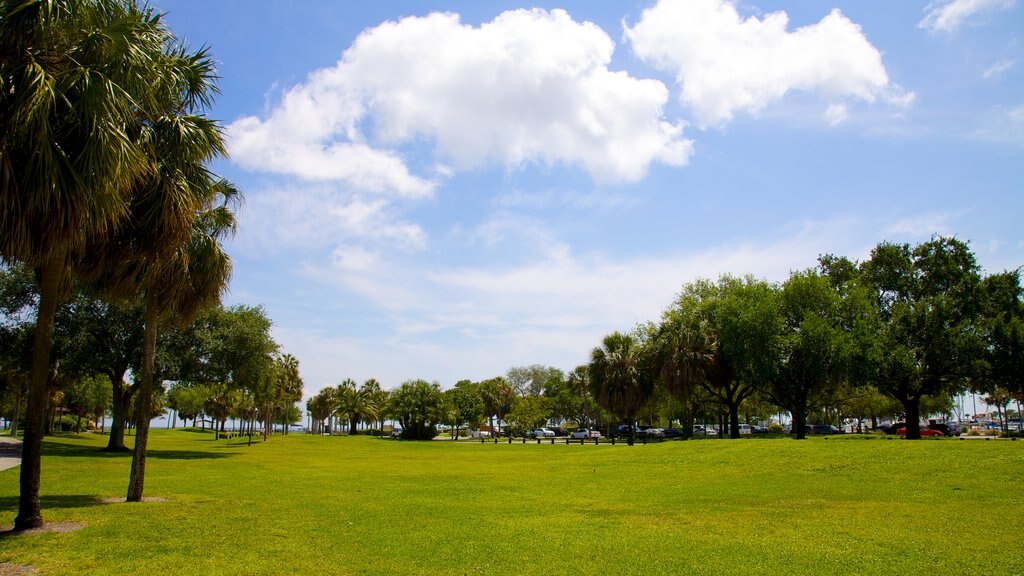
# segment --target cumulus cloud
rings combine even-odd
[[[925,7],[925,16],[919,23],[917,27],[933,31],[955,32],[969,19],[977,15],[1010,9],[1016,4],[1016,0],[952,0],[947,2],[934,2]]]
[[[908,105],[912,98],[889,80],[880,52],[868,41],[861,28],[836,9],[817,23],[788,31],[788,15],[781,11],[768,14],[762,18],[741,16],[732,0],[691,0],[684,2],[661,0],[654,6],[644,11],[639,22],[624,32],[636,55],[649,64],[674,75],[681,88],[680,101],[691,108],[702,126],[720,125],[732,119],[737,112],[756,113],[793,90],[817,93],[831,102],[852,98],[870,103],[882,99],[897,105]],[[829,118],[831,122],[839,108],[835,108]]]
[[[574,21],[564,10],[511,10],[478,27],[461,24],[458,15],[437,13],[387,22],[362,32],[334,67],[315,71],[304,83],[289,90],[266,118],[242,117],[229,126],[231,152],[236,161],[249,168],[296,175],[309,179],[332,179],[368,191],[392,191],[411,196],[430,194],[437,181],[412,174],[402,150],[427,143],[443,173],[495,164],[513,168],[528,164],[581,166],[598,181],[635,181],[642,178],[653,161],[675,166],[685,164],[692,153],[692,143],[683,137],[683,124],[666,121],[661,111],[669,95],[663,83],[608,69],[615,45],[604,31],[592,23]]]

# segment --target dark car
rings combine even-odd
[[[770,431],[767,427],[751,424],[750,426],[752,434],[760,434],[767,433]]]
[[[879,430],[886,434],[896,434],[900,428],[906,428],[906,422],[896,422],[884,427],[880,427]]]
[[[836,427],[831,425],[825,424],[813,424],[808,427],[808,432],[811,434],[821,435],[832,434],[839,434],[842,432]]]
[[[612,431],[612,437],[617,438],[629,438],[631,427],[636,438],[641,438],[643,431],[638,426],[618,425]]]
[[[548,429],[553,431],[556,437],[566,437],[570,434],[566,429],[559,427],[552,427]]]
[[[685,436],[684,430],[672,427],[663,430],[663,434],[665,438],[677,438]]]

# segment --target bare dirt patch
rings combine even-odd
[[[122,497],[120,498],[102,498],[97,501],[104,503],[126,503],[126,499]],[[143,497],[142,500],[144,502],[165,502],[169,500],[165,497]]]
[[[58,533],[75,531],[84,528],[86,524],[74,522],[52,522],[50,523],[45,523],[42,527],[19,531],[15,531],[13,527],[7,526],[0,533],[0,538],[4,537],[39,534],[46,533]],[[5,574],[0,571],[0,575]]]
[[[34,567],[9,563],[0,563],[0,576],[22,576],[36,574],[36,570]]]

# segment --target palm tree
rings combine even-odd
[[[124,0],[38,0],[0,3],[0,139],[0,256],[6,263],[23,262],[35,267],[40,289],[21,470],[19,511],[14,524],[17,531],[43,525],[39,502],[40,456],[54,316],[58,300],[69,290],[74,269],[71,263],[86,239],[119,225],[127,214],[133,185],[149,164],[139,139],[137,119],[153,112],[153,80],[171,35],[155,14]]]
[[[614,332],[605,337],[601,346],[593,349],[588,369],[592,394],[602,406],[626,420],[630,426],[629,444],[633,445],[635,438],[635,416],[651,396],[654,382],[652,371],[645,360],[641,343],[633,336]]]
[[[383,421],[381,417],[385,410],[387,401],[387,394],[376,379],[370,378],[360,387],[360,393],[365,399],[372,417],[372,423],[380,424],[381,432],[383,429]]]
[[[218,303],[230,276],[231,264],[219,241],[234,231],[235,223],[232,207],[240,195],[233,185],[214,176],[206,167],[212,159],[227,154],[219,125],[200,113],[216,93],[213,63],[205,49],[190,54],[183,46],[168,51],[156,64],[159,72],[154,81],[161,113],[137,125],[150,166],[133,182],[129,221],[107,233],[94,236],[88,246],[88,268],[112,294],[134,295],[141,291],[145,297],[145,332],[137,419],[138,425],[127,500],[141,500],[149,422],[148,400],[153,394],[153,366],[158,322],[161,316],[186,323],[201,309]]]
[[[291,355],[286,353],[277,358],[278,373],[279,379],[278,396],[286,417],[288,412],[289,407],[302,398],[303,382],[299,373],[299,364],[298,359]],[[287,434],[288,428],[287,420],[284,424],[284,433]]]
[[[694,316],[681,313],[677,310],[669,310],[651,341],[652,365],[658,382],[682,404],[684,414],[683,431],[685,437],[690,436],[692,431],[692,413],[690,399],[697,386],[705,380],[705,375],[712,372],[712,365],[718,345],[715,334],[703,320]]]

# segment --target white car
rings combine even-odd
[[[536,438],[554,438],[556,434],[552,430],[545,428],[539,428],[537,429],[531,430],[528,434],[529,437]]]
[[[600,432],[596,431],[592,431],[585,428],[581,428],[573,432],[570,436],[572,440],[573,439],[583,439],[600,438]]]
[[[491,432],[484,430],[473,430],[471,433],[471,437],[475,439],[486,438],[491,438]]]

